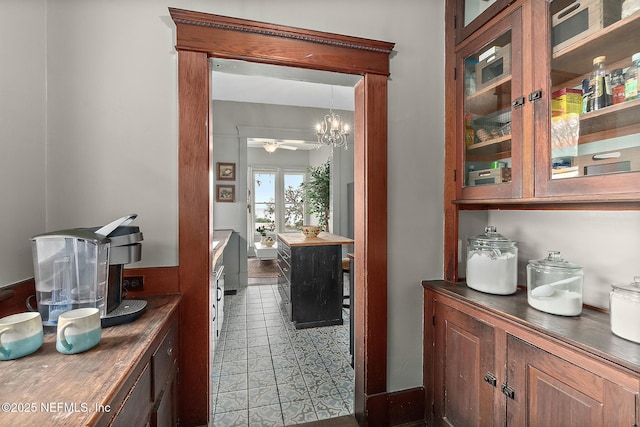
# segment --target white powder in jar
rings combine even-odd
[[[576,316],[582,313],[582,294],[578,292],[566,290],[555,290],[552,295],[544,297],[533,297],[529,291],[528,302],[532,307],[545,312],[558,315],[571,316]]]
[[[634,342],[640,343],[640,299],[632,295],[625,295],[625,292],[618,292],[614,291],[611,295],[610,306],[610,312],[611,330],[616,335]]]
[[[511,253],[507,253],[499,255],[484,251],[475,252],[468,258],[466,266],[466,277],[467,285],[471,288],[483,292],[492,294],[505,295],[513,294],[517,288],[517,258],[515,254]]]

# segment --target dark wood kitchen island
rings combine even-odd
[[[307,238],[301,233],[278,233],[278,265],[279,269],[278,284],[279,290],[282,297],[282,308],[297,329],[343,324],[342,314],[343,288],[342,253],[342,245],[350,245],[354,243],[352,239],[323,232],[316,237]]]

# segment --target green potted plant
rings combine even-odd
[[[256,232],[258,232],[261,236],[261,243],[265,246],[270,247],[274,245],[275,241],[273,237],[272,236],[268,236],[267,232],[269,231],[273,231],[273,228],[266,228],[268,227],[264,225],[256,228]]]
[[[260,226],[256,228],[256,231],[263,237],[265,237],[267,234],[267,230],[265,226]]]
[[[301,184],[303,192],[303,199],[307,207],[307,214],[311,214],[315,215],[318,221],[318,225],[323,228],[324,231],[329,232],[330,204],[330,183],[331,179],[330,172],[330,162],[328,159],[327,162],[316,167],[310,167],[307,169],[309,173],[309,180]]]

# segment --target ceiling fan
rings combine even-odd
[[[264,142],[263,148],[269,153],[273,153],[274,152],[278,149],[283,149],[290,150],[294,151],[298,149],[298,147],[291,145],[287,145],[280,141],[272,141],[270,142]]]

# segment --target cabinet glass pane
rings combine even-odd
[[[464,99],[465,179],[465,186],[493,185],[511,182],[511,89],[512,85],[511,70],[511,31],[507,31],[471,55],[464,58],[464,69],[465,95]]]
[[[551,68],[550,179],[557,179],[640,171],[640,99],[637,95],[635,66],[632,66],[632,56],[640,51],[640,0],[615,1],[611,0],[596,0],[580,2],[573,0],[555,0],[550,3],[551,41]]]
[[[464,25],[467,25],[471,22],[483,12],[490,6],[496,2],[496,0],[466,0],[464,3]]]

